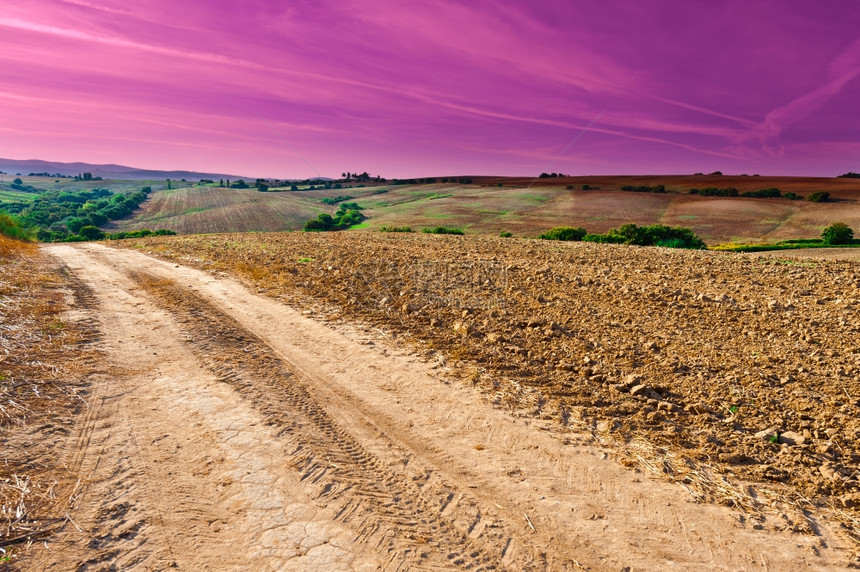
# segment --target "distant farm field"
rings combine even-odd
[[[560,225],[585,227],[589,232],[603,232],[626,223],[659,224],[690,227],[708,243],[769,241],[818,236],[827,225],[839,220],[860,231],[860,183],[857,179],[769,177],[666,176],[662,177],[586,177],[555,179],[476,178],[474,184],[443,183],[399,186],[347,187],[331,190],[259,192],[254,189],[234,189],[215,187],[193,187],[169,190],[157,190],[132,218],[114,223],[109,230],[124,230],[166,228],[182,234],[224,232],[300,230],[305,222],[322,213],[334,214],[338,205],[323,204],[322,199],[348,196],[362,207],[367,220],[356,231],[379,230],[382,226],[420,228],[441,225],[460,228],[468,233],[496,235],[503,230],[518,236],[534,237],[549,228]],[[736,188],[740,193],[773,187],[805,196],[822,190],[831,193],[831,202],[814,203],[803,200],[709,197],[688,194],[691,188]],[[665,186],[666,193],[622,192],[623,186]]]

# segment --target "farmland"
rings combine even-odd
[[[229,272],[270,293],[299,305],[322,304],[331,318],[362,319],[410,336],[426,353],[443,355],[497,403],[534,417],[609,435],[632,448],[642,440],[667,459],[663,472],[680,481],[692,483],[693,467],[707,467],[722,479],[752,481],[776,494],[855,516],[860,503],[859,459],[854,446],[860,427],[851,412],[860,394],[860,333],[856,319],[860,269],[855,263],[824,260],[799,264],[789,260],[606,245],[563,245],[499,239],[351,234],[320,236],[276,234],[145,239],[133,247],[213,271]],[[728,496],[702,482],[700,496],[756,510],[758,495]],[[808,526],[802,518],[789,521],[800,531]]]
[[[858,248],[747,254],[533,240],[551,226],[574,224],[598,233],[627,222],[689,225],[711,241],[816,236],[836,218],[856,228],[858,192],[841,180],[761,181],[805,194],[828,187],[832,202],[689,195],[687,179],[644,178],[518,181],[475,179],[475,184],[439,183],[289,191],[196,186],[155,190],[133,216],[109,223],[113,230],[168,227],[186,234],[86,244],[0,250],[3,369],[4,438],[18,453],[8,456],[0,496],[8,522],[0,534],[10,561],[28,569],[98,566],[199,569],[289,567],[306,570],[350,568],[596,569],[647,568],[669,560],[684,568],[837,568],[860,565],[860,458],[857,454],[860,356]],[[338,232],[219,233],[222,229],[288,229],[354,202],[368,218],[356,228]],[[466,236],[375,232],[382,227],[462,227]],[[628,192],[621,188],[659,186],[666,192]]]
[[[734,241],[751,242],[817,237],[823,228],[839,220],[855,228],[860,227],[860,186],[855,179],[821,179],[774,177],[749,177],[669,176],[665,177],[578,177],[559,179],[538,179],[474,178],[474,184],[444,183],[367,187],[292,192],[285,190],[261,193],[251,189],[231,189],[216,187],[194,187],[155,192],[137,216],[114,224],[107,230],[130,230],[144,228],[167,228],[183,234],[225,232],[301,230],[303,223],[323,212],[333,214],[337,207],[321,203],[322,199],[348,195],[364,208],[363,213],[368,219],[359,229],[378,229],[384,226],[428,227],[443,224],[464,229],[468,233],[498,235],[501,230],[520,236],[535,236],[554,226],[579,226],[598,233],[631,222],[642,225],[655,223],[689,227],[710,244]],[[689,189],[709,186],[732,187],[742,192],[771,187],[805,196],[822,190],[831,193],[832,202],[816,203],[778,199],[708,197],[689,195]],[[622,186],[663,184],[668,192],[660,194],[622,192]]]
[[[764,568],[798,569],[857,565],[856,403],[857,381],[856,263],[800,261],[624,246],[478,237],[365,233],[275,233],[184,236],[117,241],[124,249],[91,244],[45,246],[42,262],[58,269],[65,295],[39,310],[69,333],[87,331],[73,369],[44,342],[27,353],[39,391],[74,388],[63,401],[51,395],[45,423],[9,425],[3,437],[39,459],[30,483],[58,482],[47,494],[19,480],[1,489],[26,517],[19,538],[44,538],[48,544],[7,543],[7,559],[25,569],[89,566],[332,570],[356,568],[593,569],[647,568],[669,560],[684,568]],[[13,402],[38,405],[27,381]],[[27,458],[9,458],[10,475],[22,474]],[[27,331],[19,315],[9,314],[10,331]],[[50,456],[31,444],[53,443]]]

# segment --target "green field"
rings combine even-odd
[[[334,214],[338,205],[323,204],[322,199],[348,196],[360,205],[366,220],[350,231],[372,231],[387,227],[409,226],[417,230],[440,225],[459,228],[469,233],[498,235],[503,230],[518,236],[534,237],[555,226],[582,227],[597,234],[630,222],[642,225],[659,224],[690,227],[709,244],[731,242],[750,243],[819,237],[824,227],[839,220],[860,231],[860,182],[848,179],[816,179],[765,177],[719,177],[671,176],[663,177],[584,177],[554,180],[474,178],[475,184],[447,183],[361,186],[342,183],[342,188],[291,191],[287,188],[270,188],[268,192],[212,186],[194,186],[166,189],[165,181],[115,181],[77,182],[67,179],[24,178],[24,183],[46,188],[83,189],[98,186],[120,192],[152,186],[154,192],[133,216],[105,226],[108,231],[165,228],[184,234],[225,232],[301,230],[305,222],[323,213]],[[771,187],[807,195],[820,189],[830,192],[834,200],[826,203],[758,198],[693,196],[689,188],[735,187],[740,191]],[[665,185],[667,193],[623,192],[624,185]]]

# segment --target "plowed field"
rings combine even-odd
[[[66,280],[75,323],[89,325],[92,362],[74,423],[35,450],[46,451],[75,493],[57,504],[49,533],[33,536],[39,543],[5,542],[13,557],[5,564],[27,570],[202,569],[235,570],[604,570],[637,569],[765,570],[842,569],[857,565],[857,415],[860,354],[857,314],[860,268],[852,262],[743,257],[714,253],[446,236],[358,234],[281,234],[151,238],[124,242],[126,250],[91,244],[50,246],[45,249]],[[17,442],[41,439],[47,426],[20,429]]]
[[[697,484],[703,497],[751,508],[770,502],[754,493],[725,494],[722,479],[757,483],[784,499],[806,506],[830,507],[852,522],[860,502],[857,408],[860,397],[860,265],[851,261],[783,259],[604,245],[428,236],[274,234],[146,240],[139,248],[203,268],[230,272],[273,294],[307,305],[322,304],[333,317],[360,318],[408,335],[430,355],[437,355],[455,364],[496,401],[539,418],[614,436],[635,457],[647,457],[641,447],[664,459],[658,469],[687,484]],[[810,524],[802,517],[785,525],[805,530]],[[700,478],[707,467],[715,474]]]

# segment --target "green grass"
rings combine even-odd
[[[772,243],[734,243],[720,244],[708,248],[711,250],[717,251],[740,252],[758,252],[784,250],[816,248],[855,248],[860,247],[860,239],[855,239],[852,244],[842,245],[837,245],[827,244],[821,239],[793,239]]]
[[[0,201],[19,202],[30,202],[38,195],[35,193],[28,193],[11,190],[0,190]]]

